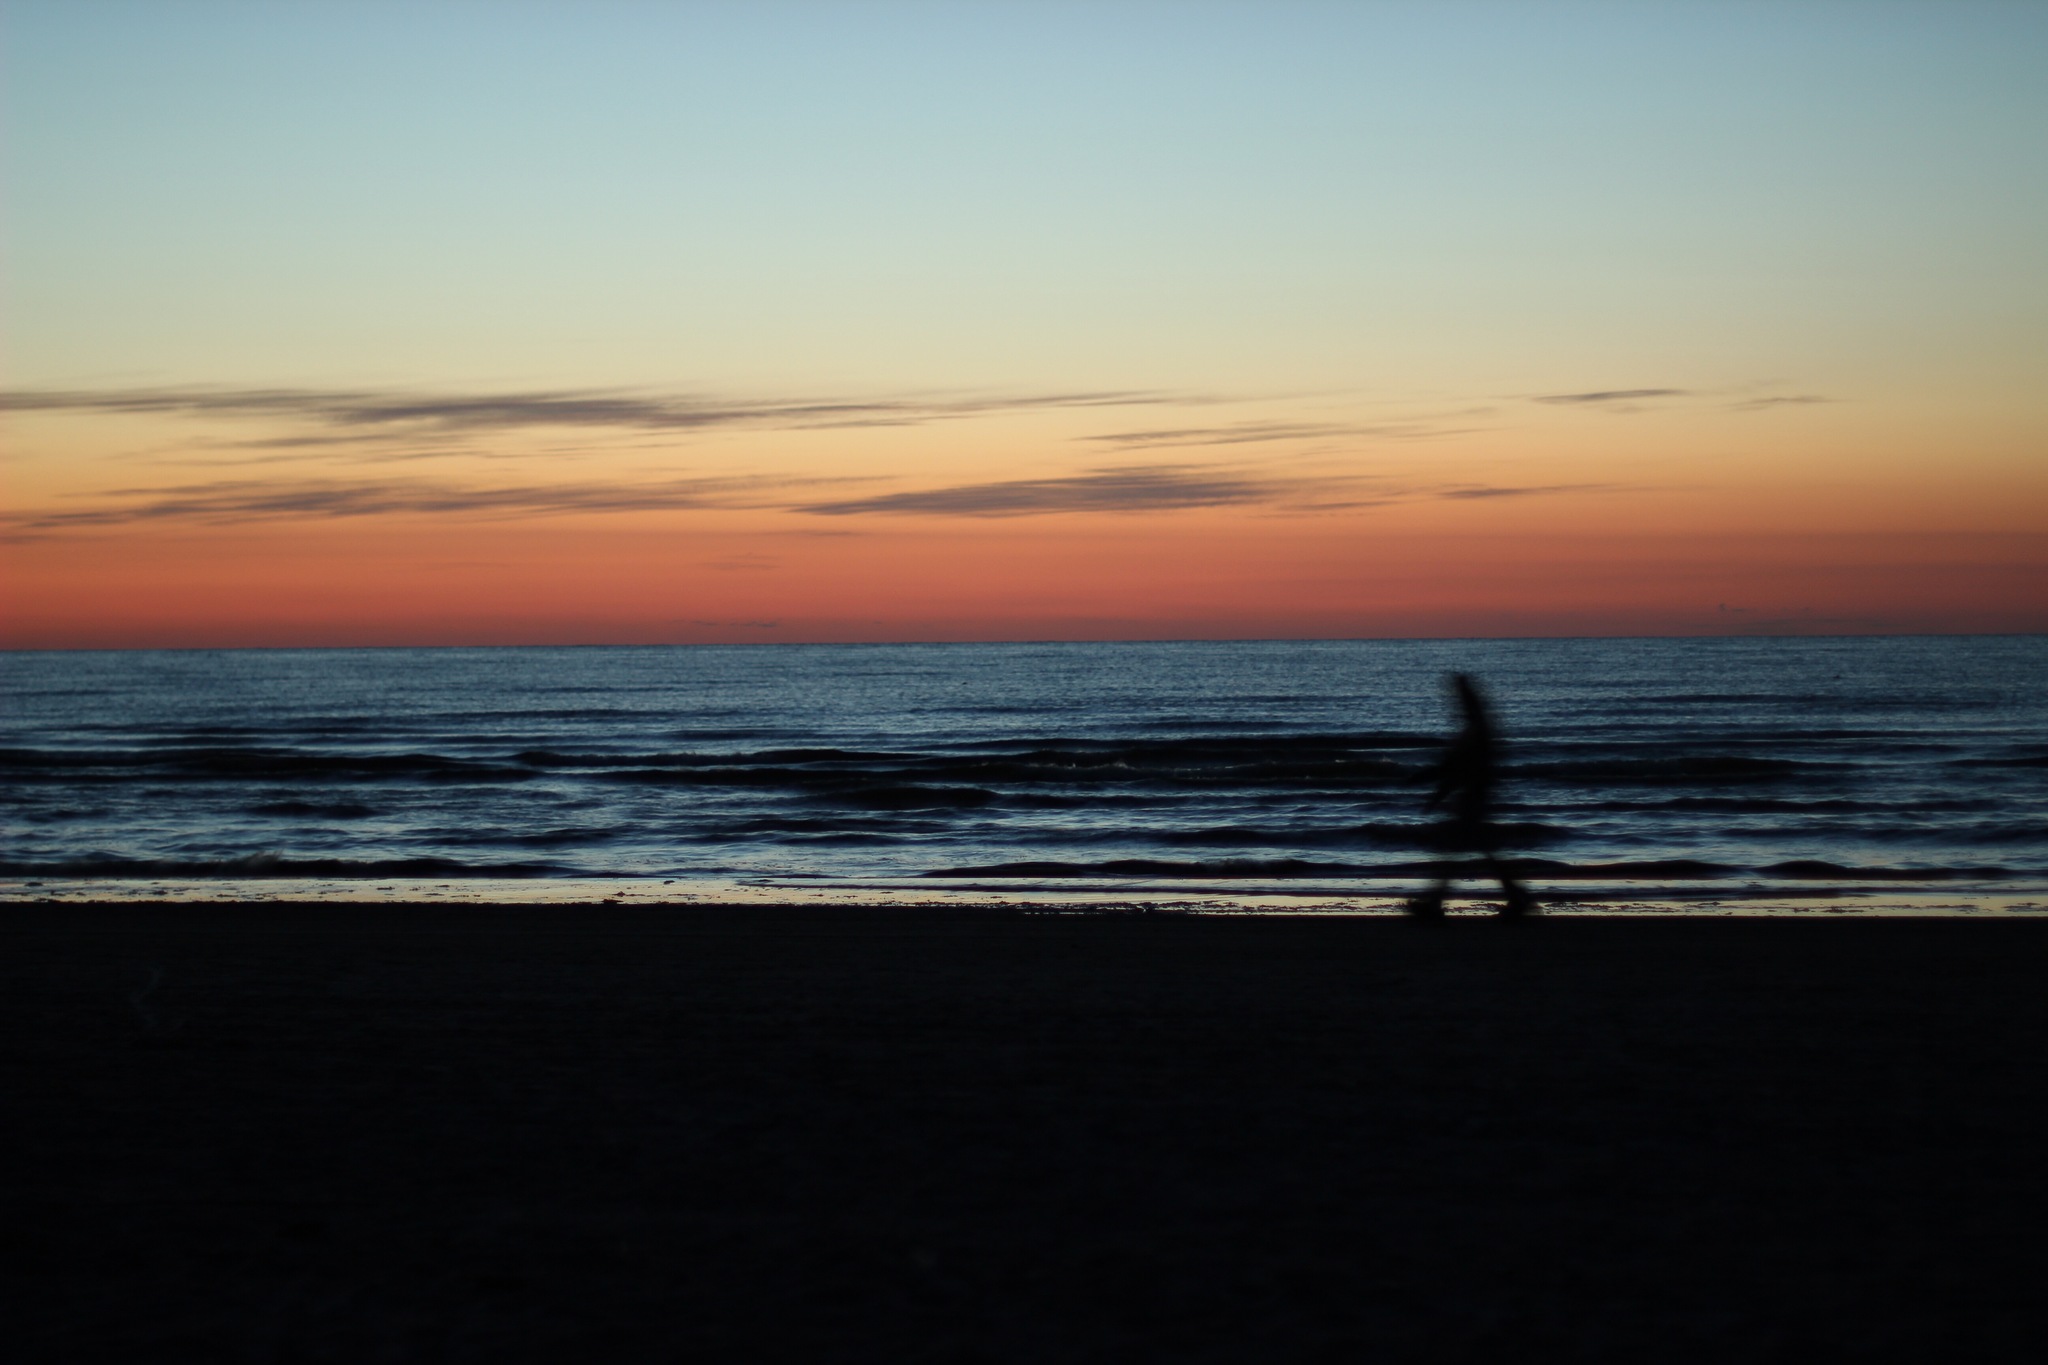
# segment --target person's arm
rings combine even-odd
[[[1462,769],[1468,765],[1463,760],[1463,745],[1456,741],[1446,742],[1444,750],[1435,767],[1435,788],[1425,802],[1424,810],[1434,810],[1454,791],[1461,785]]]

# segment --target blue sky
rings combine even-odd
[[[2009,351],[2048,291],[2039,242],[2047,218],[2048,7],[2029,5],[758,4],[248,3],[13,3],[6,24],[10,366],[30,383],[145,374],[174,379],[376,377],[666,382],[680,371],[733,381],[923,385],[1065,382],[1114,372],[1129,383],[1324,384],[1339,382],[1565,384],[1550,365],[1708,366],[1733,381],[1893,345],[1905,329],[1940,337],[1923,365],[1956,348]]]

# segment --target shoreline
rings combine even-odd
[[[1193,915],[1324,916],[1399,916],[1405,899],[1427,884],[1420,881],[1305,879],[1292,883],[1258,879],[1050,878],[990,880],[935,878],[795,879],[686,876],[591,878],[177,878],[173,877],[0,879],[0,910],[26,905],[211,904],[393,904],[729,907],[835,907],[849,909],[1014,909],[1068,914],[1145,912]],[[2023,876],[1988,883],[1963,879],[1914,882],[1894,878],[1863,882],[1772,884],[1656,880],[1530,881],[1547,917],[1565,917],[2004,916],[2048,915],[2048,881]],[[1449,911],[1460,916],[1489,913],[1494,901],[1483,883],[1466,882],[1453,889]]]

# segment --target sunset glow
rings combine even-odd
[[[2043,151],[2048,14],[2036,6],[1185,5],[244,5],[16,3],[6,15],[3,644],[37,647],[2044,631],[2048,623],[2048,170]]]

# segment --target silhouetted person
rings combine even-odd
[[[1492,820],[1493,793],[1498,781],[1497,733],[1483,695],[1469,674],[1453,674],[1451,679],[1463,718],[1463,728],[1447,745],[1438,766],[1436,786],[1424,806],[1427,811],[1445,807],[1449,816],[1447,846],[1451,851],[1477,853],[1488,873],[1502,885],[1502,915],[1522,915],[1536,908],[1532,895],[1509,874],[1499,855],[1499,836]],[[1410,913],[1427,918],[1441,917],[1453,878],[1448,866],[1435,887],[1412,898],[1405,906]]]

